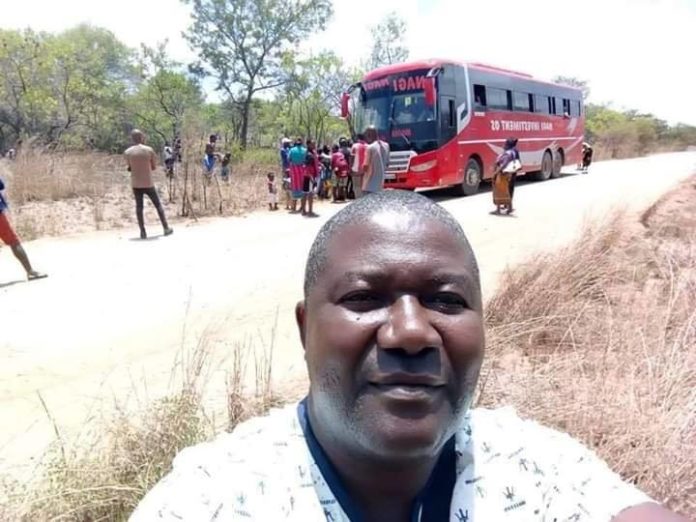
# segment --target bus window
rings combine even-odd
[[[530,99],[529,95],[527,93],[513,92],[513,107],[515,111],[531,112]]]
[[[550,103],[550,99],[548,96],[538,95],[534,95],[534,109],[536,113],[549,114],[551,110]]]
[[[563,99],[563,115],[567,115],[570,116],[571,114],[571,104],[569,99]]]
[[[448,104],[449,102],[449,126],[452,128],[456,127],[456,116],[457,112],[455,107],[455,103],[454,99],[449,99]]]
[[[530,109],[530,112],[535,112],[535,106],[534,97],[532,94],[528,94],[528,101]]]
[[[508,94],[509,94],[509,91],[502,89],[487,87],[486,90],[486,95],[487,107],[492,109],[503,110],[511,110],[511,105]]]
[[[486,88],[482,85],[474,85],[474,98],[475,102],[474,106],[476,111],[480,111],[485,110],[487,104],[486,101]]]
[[[555,97],[554,102],[554,112],[553,114],[562,116],[563,114],[564,103],[562,98],[559,97]]]
[[[571,103],[571,116],[576,117],[578,117],[582,115],[582,103],[581,101],[573,100]]]

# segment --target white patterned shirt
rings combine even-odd
[[[494,410],[474,409],[467,414],[455,436],[456,458],[456,479],[449,511],[450,522],[498,521],[502,522],[543,521],[608,521],[627,508],[652,501],[647,496],[615,474],[589,450],[569,436],[518,417],[512,408]],[[183,450],[175,459],[172,471],[144,498],[131,518],[131,522],[169,521],[266,522],[351,522],[320,470],[308,447],[298,415],[296,404],[239,425],[233,433],[220,435],[216,440]]]

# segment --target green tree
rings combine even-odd
[[[42,121],[46,121],[51,102],[47,87],[49,82],[50,70],[44,43],[46,35],[27,30],[23,32],[0,30],[0,136],[3,140],[0,147],[10,146],[24,134],[33,134],[38,131]]]
[[[403,45],[402,40],[406,32],[407,28],[405,21],[394,12],[387,15],[376,25],[371,28],[372,42],[372,48],[368,64],[369,68],[373,69],[383,66],[406,61],[409,56],[409,50]]]
[[[342,61],[333,52],[325,51],[316,56],[296,61],[289,55],[286,60],[285,65],[288,72],[288,79],[285,92],[286,120],[286,130],[293,134],[297,134],[320,141],[327,141],[329,130],[338,119],[341,94],[349,83],[349,74],[344,67]]]
[[[166,53],[166,42],[152,48],[143,45],[141,51],[140,64],[143,81],[131,101],[131,109],[138,125],[149,133],[157,135],[160,141],[172,141],[174,137],[180,133],[187,111],[199,109],[203,103],[203,97],[197,81],[183,71],[182,64],[169,59]]]
[[[284,53],[293,49],[304,38],[320,27],[332,14],[331,0],[181,0],[193,6],[193,23],[185,35],[189,43],[198,53],[208,72],[214,75],[218,83],[218,89],[224,91],[239,109],[241,114],[240,140],[242,147],[247,147],[249,122],[253,98],[260,92],[279,87],[284,83],[281,64]]]
[[[44,132],[46,141],[57,146],[62,140],[83,142],[98,148],[114,148],[126,118],[124,108],[127,90],[137,82],[136,72],[131,61],[133,53],[108,30],[87,25],[81,25],[46,40],[47,58],[52,65],[49,87],[53,104],[48,127]]]

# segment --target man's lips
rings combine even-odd
[[[368,381],[372,386],[386,390],[395,388],[416,389],[441,388],[446,384],[441,377],[433,375],[421,374],[399,373],[394,373],[373,378]]]

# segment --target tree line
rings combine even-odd
[[[0,30],[0,151],[5,151],[21,140],[30,139],[50,149],[89,149],[111,152],[122,151],[125,134],[134,127],[142,127],[156,147],[172,139],[190,124],[202,134],[213,132],[240,149],[275,145],[280,136],[308,135],[321,142],[330,142],[349,131],[338,115],[341,94],[346,87],[358,80],[365,70],[408,59],[408,50],[400,43],[407,26],[394,12],[372,27],[372,48],[359,67],[347,67],[335,53],[327,49],[310,55],[299,53],[299,45],[330,20],[334,11],[330,0],[181,0],[192,7],[192,22],[184,36],[198,57],[194,63],[178,63],[168,55],[166,42],[154,47],[128,48],[106,29],[83,25],[56,34],[32,31]],[[684,125],[670,126],[652,115],[589,104],[587,108],[587,137],[615,157],[662,148],[677,148],[696,144],[696,127]],[[207,102],[201,85],[205,78],[214,83],[220,102]],[[574,84],[589,92],[586,82],[559,76],[561,82]]]

